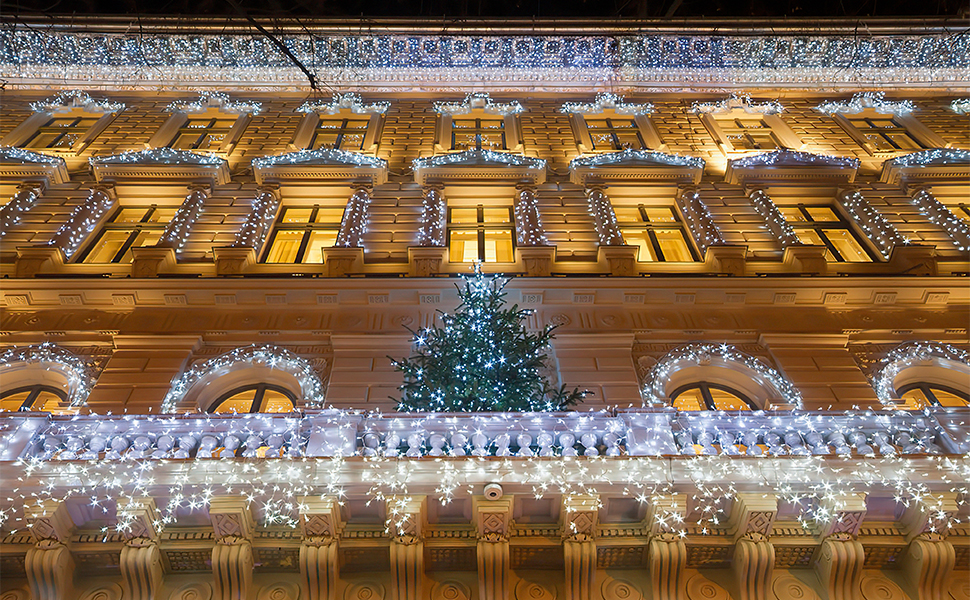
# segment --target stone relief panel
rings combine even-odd
[[[469,589],[464,583],[452,580],[441,582],[434,586],[431,596],[431,600],[471,600],[471,593]]]
[[[256,600],[299,600],[300,590],[298,584],[287,582],[279,582],[265,586],[260,590]]]
[[[627,581],[615,579],[609,579],[603,583],[602,590],[604,600],[642,600],[643,595],[639,588]]]
[[[363,583],[348,587],[344,595],[344,600],[383,600],[385,597],[384,587],[379,584],[373,583]]]
[[[772,589],[777,600],[821,600],[816,591],[808,584],[789,574],[782,574],[774,578]]]
[[[192,583],[184,586],[179,589],[170,596],[170,600],[211,600],[212,596],[211,586],[206,583]]]
[[[899,586],[890,580],[885,578],[868,575],[863,577],[860,586],[864,600],[907,600],[907,596]]]
[[[729,594],[723,587],[697,573],[687,581],[686,589],[689,600],[732,600]]]
[[[515,587],[515,600],[556,600],[556,593],[555,588],[549,588],[539,583],[528,581],[523,579],[518,581]]]
[[[121,600],[123,593],[122,588],[117,584],[107,584],[87,591],[87,592],[80,596],[80,600]]]

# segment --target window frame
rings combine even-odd
[[[449,153],[463,150],[456,150],[454,146],[454,128],[453,123],[455,119],[462,120],[482,119],[487,118],[491,120],[502,120],[503,126],[504,148],[498,148],[493,150],[514,153],[521,153],[524,147],[517,117],[518,113],[500,114],[480,108],[471,108],[462,114],[438,113],[434,145],[435,153]],[[469,147],[466,151],[474,149]]]
[[[875,117],[892,120],[898,127],[905,130],[908,136],[922,146],[922,149],[951,147],[948,143],[921,123],[918,119],[910,114],[900,114],[881,112],[871,107],[855,113],[835,113],[830,115],[850,137],[870,155],[879,157],[892,156],[897,154],[913,152],[919,150],[907,149],[881,150],[875,147],[866,137],[865,133],[857,128],[848,117],[859,118],[868,118]]]
[[[220,406],[223,402],[235,395],[251,389],[256,390],[250,409],[246,413],[238,412],[235,414],[261,414],[260,409],[265,401],[265,392],[268,390],[276,391],[284,395],[293,405],[295,413],[297,402],[295,397],[289,390],[282,386],[275,384],[260,382],[262,383],[248,384],[238,386],[222,394],[212,401],[206,411],[206,414],[233,414],[230,412],[215,412],[215,409]]]
[[[699,118],[722,152],[725,156],[758,152],[768,152],[778,149],[801,150],[805,145],[798,136],[782,118],[775,114],[754,113],[748,112],[741,108],[734,108],[714,113],[700,113]],[[746,120],[759,119],[776,143],[777,148],[756,149],[737,147],[718,121],[734,121],[739,119]]]
[[[252,119],[252,113],[248,112],[242,113],[224,110],[217,106],[210,106],[203,111],[193,112],[186,112],[182,110],[174,110],[170,117],[156,132],[148,142],[148,148],[171,147],[177,140],[181,131],[193,119],[201,119],[208,116],[213,119],[224,118],[236,118],[234,123],[217,149],[189,149],[190,152],[199,152],[212,153],[226,156],[230,155],[241,138]]]
[[[711,388],[727,392],[737,397],[748,406],[749,411],[755,411],[760,410],[750,398],[745,394],[733,388],[722,384],[712,383],[705,381],[697,381],[689,383],[683,384],[670,393],[670,401],[672,407],[678,396],[685,392],[696,388],[700,390],[705,404],[705,410],[714,411],[720,411],[723,409],[718,409],[714,403],[713,397],[710,391]]]
[[[84,152],[97,137],[123,112],[124,107],[113,112],[95,113],[78,107],[63,111],[57,110],[35,112],[2,139],[0,145],[10,146],[28,149],[32,151],[79,155]],[[33,148],[25,145],[40,134],[40,130],[53,120],[69,118],[73,116],[80,118],[89,118],[96,117],[95,122],[79,135],[78,139],[68,148]]]
[[[860,236],[850,221],[845,218],[837,205],[822,203],[807,203],[801,202],[794,204],[777,204],[779,210],[790,208],[798,208],[806,220],[802,221],[792,221],[786,218],[785,219],[798,236],[798,230],[810,228],[817,232],[826,248],[832,255],[837,263],[848,264],[866,264],[866,261],[853,261],[845,260],[829,238],[824,233],[825,229],[847,231],[863,250],[869,259],[868,263],[879,263],[880,259],[870,246],[866,236]],[[828,208],[837,217],[838,221],[815,221],[807,210],[809,208]],[[799,236],[799,241],[805,244]]]
[[[447,231],[447,246],[450,260],[452,237],[452,231],[477,231],[478,255],[478,260],[483,263],[487,262],[485,258],[486,252],[486,230],[508,230],[510,237],[512,254],[510,261],[495,261],[489,264],[510,264],[515,262],[516,247],[516,236],[513,206],[489,206],[478,204],[473,206],[477,210],[476,224],[452,224],[453,209],[470,209],[472,206],[448,206],[446,223]],[[489,224],[484,221],[484,209],[507,209],[509,214],[509,221],[504,224]],[[464,263],[466,261],[458,261]]]
[[[915,389],[921,391],[933,407],[940,408],[961,408],[959,407],[946,407],[938,400],[932,389],[938,389],[954,395],[963,400],[970,407],[970,394],[947,385],[922,381],[916,381],[902,386],[896,390],[897,397],[902,400],[904,394]]]
[[[456,128],[455,123],[456,119],[452,118],[451,139],[451,149],[463,151],[466,150],[507,150],[507,138],[504,117],[493,115],[487,120],[502,123],[498,129],[487,129],[482,125],[482,121],[486,120],[483,116],[472,116],[465,118],[465,115],[460,115],[458,121],[475,121],[475,127],[471,128]],[[482,146],[482,139],[485,134],[482,132],[495,131],[500,132],[501,140],[501,148],[487,148]],[[475,146],[459,149],[456,134],[461,135],[467,135],[474,131],[475,142]]]
[[[663,141],[659,132],[648,114],[639,114],[629,115],[617,114],[614,109],[604,108],[597,112],[568,112],[570,126],[578,149],[581,154],[603,154],[613,152],[622,151],[624,148],[596,148],[588,123],[587,118],[602,118],[608,111],[612,112],[612,117],[631,118],[636,126],[636,133],[642,144],[642,148],[633,148],[654,151],[665,151],[668,147]]]
[[[348,149],[337,147],[340,149],[372,155],[377,152],[384,121],[384,114],[380,112],[355,112],[348,107],[335,112],[327,112],[313,111],[305,113],[297,126],[292,140],[289,145],[292,151],[307,150],[313,150],[312,146],[321,124],[327,120],[368,120],[368,122],[360,148]]]
[[[640,204],[635,205],[640,215],[640,222],[634,224],[628,221],[621,221],[617,218],[617,227],[626,240],[625,229],[640,229],[645,231],[656,256],[660,257],[664,256],[660,243],[656,236],[655,229],[676,229],[680,231],[692,260],[689,262],[701,262],[700,254],[694,245],[692,236],[688,231],[681,215],[675,206],[665,206]],[[669,209],[675,221],[664,223],[655,223],[648,220],[646,209],[657,208]],[[659,258],[655,261],[648,261],[638,258],[638,262],[683,262],[681,261],[669,261],[664,258]],[[613,210],[620,209],[635,208],[630,205],[614,205]]]
[[[277,213],[272,229],[263,247],[260,263],[265,264],[313,265],[324,263],[309,263],[304,260],[312,233],[316,231],[335,231],[338,235],[343,219],[343,214],[346,210],[346,206],[331,206],[315,204],[310,206],[292,205],[281,206]],[[278,234],[281,231],[303,231],[296,262],[267,262]],[[339,208],[342,212],[341,220],[334,223],[320,223],[314,222],[320,208]],[[284,223],[285,214],[288,209],[310,209],[311,213],[307,222],[297,223]]]
[[[32,385],[22,386],[12,389],[0,393],[0,401],[12,395],[26,391],[30,392],[18,410],[8,412],[34,412],[39,409],[35,405],[41,393],[45,392],[52,393],[58,397],[63,404],[68,403],[68,394],[63,390],[49,385],[41,384],[30,384]]]
[[[98,234],[78,256],[74,262],[78,263],[107,265],[112,264],[131,264],[122,262],[125,255],[133,246],[139,235],[145,231],[159,231],[160,235],[165,231],[169,222],[153,222],[149,221],[154,212],[159,209],[172,208],[156,204],[152,204],[146,207],[140,206],[117,206],[111,217],[100,226]],[[88,257],[94,252],[100,242],[109,231],[131,230],[126,241],[109,263],[100,262],[96,263],[87,261]],[[117,223],[113,221],[127,209],[140,209],[145,207],[147,211],[140,221],[133,223]],[[178,207],[174,207],[177,215]]]

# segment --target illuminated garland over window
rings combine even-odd
[[[749,197],[758,213],[764,218],[766,225],[779,242],[783,248],[802,244],[794,230],[778,209],[767,193],[759,189],[749,192]]]
[[[342,94],[333,94],[331,102],[327,103],[306,101],[295,112],[306,113],[313,112],[330,115],[337,114],[342,110],[349,110],[355,114],[384,114],[390,106],[390,102],[383,101],[365,105],[361,96],[355,93],[346,93]]]
[[[587,202],[588,214],[593,217],[599,246],[607,246],[624,245],[625,241],[619,227],[614,210],[606,193],[600,188],[593,188],[587,191]]]
[[[368,208],[371,201],[370,195],[366,189],[358,189],[350,198],[345,208],[337,238],[335,242],[335,247],[362,247],[362,236],[366,233],[368,222]]]
[[[873,109],[878,113],[895,115],[900,116],[908,114],[915,110],[915,105],[909,100],[897,101],[888,101],[884,99],[884,92],[869,92],[855,93],[849,101],[832,101],[824,102],[816,107],[818,111],[828,114],[858,114],[867,109]]]
[[[388,162],[383,159],[358,152],[329,148],[320,148],[315,150],[311,149],[297,151],[274,156],[260,157],[253,159],[252,164],[254,169],[276,166],[311,164],[317,163],[343,165],[353,165],[380,168],[386,168]]]
[[[115,155],[88,158],[91,166],[101,164],[145,164],[168,165],[209,165],[218,166],[227,162],[221,157],[165,147],[153,148],[138,151],[130,151]]]
[[[783,113],[784,107],[779,101],[773,101],[761,103],[753,103],[749,95],[735,93],[720,102],[694,102],[691,107],[690,112],[704,114],[717,114],[726,113],[736,109],[740,109],[749,114],[754,114],[773,115]]]
[[[105,99],[94,99],[85,92],[78,90],[74,90],[59,93],[41,102],[34,102],[29,105],[32,110],[36,112],[57,113],[79,108],[89,113],[110,113],[122,111],[127,107],[124,103],[116,102],[111,102]]]
[[[418,231],[418,246],[436,246],[440,247],[446,245],[446,206],[440,190],[434,187],[426,188],[422,201],[422,214],[420,220],[420,227]]]
[[[959,164],[970,166],[970,151],[966,150],[950,148],[937,148],[917,152],[894,158],[888,161],[892,165],[898,167],[928,167],[944,165]]]
[[[785,149],[781,149],[765,153],[735,159],[730,162],[734,168],[749,168],[767,166],[789,166],[793,165],[822,166],[836,166],[845,168],[858,169],[860,165],[860,160],[855,158],[816,154]]]
[[[648,115],[654,112],[654,106],[650,103],[637,104],[624,102],[624,96],[606,92],[596,94],[593,103],[564,103],[559,112],[566,113],[599,114],[609,109],[614,110],[616,114],[633,116],[640,115]]]
[[[40,194],[40,189],[36,187],[29,187],[31,188],[19,190],[7,204],[0,208],[0,239],[6,236],[10,229],[20,223],[22,219],[22,214],[34,206],[36,201]]]
[[[549,245],[545,235],[538,207],[538,198],[535,190],[531,188],[525,188],[518,191],[513,208],[516,224],[517,243],[520,247]]]
[[[718,344],[702,342],[692,342],[669,352],[648,372],[642,390],[645,406],[663,404],[667,398],[666,387],[671,375],[679,369],[689,366],[710,363],[713,357],[729,363],[728,368],[736,369],[740,367],[750,371],[771,385],[778,393],[785,403],[798,408],[802,406],[801,394],[785,377],[759,359],[740,351],[728,344]]]
[[[0,355],[0,374],[10,371],[19,365],[28,364],[44,365],[46,369],[55,371],[67,377],[68,391],[68,403],[73,407],[81,406],[87,398],[96,381],[95,369],[89,364],[75,354],[50,342],[45,342],[37,345],[10,348]]]
[[[522,166],[537,169],[545,169],[547,160],[504,152],[482,149],[472,149],[466,151],[415,159],[412,163],[412,168],[416,170],[420,169],[453,165],[459,165],[463,163],[476,163],[487,162],[498,163],[513,166]]]
[[[260,248],[272,224],[279,206],[279,196],[272,191],[263,190],[254,198],[252,206],[246,221],[236,234],[232,247],[241,248]]]
[[[633,162],[653,163],[658,165],[675,166],[682,166],[703,169],[706,163],[702,158],[677,155],[653,151],[632,149],[628,148],[620,151],[588,156],[577,157],[570,162],[570,169],[581,167],[607,166],[618,163]]]
[[[12,146],[0,146],[0,163],[28,164],[32,163],[56,165],[63,165],[65,161],[60,157],[47,155]]]
[[[961,219],[955,215],[933,195],[929,189],[924,188],[917,191],[912,197],[912,201],[919,209],[921,214],[931,222],[944,229],[959,250],[965,252],[970,250],[970,227]]]
[[[692,190],[684,190],[677,198],[677,203],[684,215],[687,226],[703,255],[707,248],[714,245],[723,245],[725,242],[711,214],[697,192]]]
[[[896,403],[896,393],[894,382],[899,373],[908,368],[922,363],[939,359],[961,363],[970,366],[970,354],[966,351],[944,343],[921,341],[914,341],[901,344],[891,351],[882,362],[884,365],[874,379],[874,387],[878,397],[884,405],[891,405]]]
[[[956,99],[951,102],[950,107],[953,111],[959,114],[963,115],[970,114],[970,98],[964,98],[962,99]]]
[[[200,97],[193,102],[183,101],[172,102],[165,108],[166,112],[203,113],[212,108],[216,108],[223,112],[241,115],[245,114],[258,115],[262,110],[262,104],[258,102],[232,102],[226,93],[211,91],[200,91]]]
[[[875,210],[858,190],[852,190],[841,193],[839,197],[841,204],[847,213],[862,229],[867,238],[874,242],[883,256],[888,259],[894,246],[910,244],[910,241],[899,233],[892,224],[888,222],[882,214]]]
[[[84,240],[95,228],[104,214],[114,206],[115,198],[102,189],[91,189],[85,202],[75,207],[68,219],[48,242],[48,245],[60,248],[63,252],[66,259],[71,259]]]
[[[252,345],[235,349],[229,352],[196,365],[173,381],[172,387],[162,402],[162,412],[171,413],[194,385],[204,378],[226,374],[240,366],[267,367],[288,373],[296,378],[300,385],[304,402],[308,407],[321,407],[324,402],[324,384],[309,362],[286,349],[268,345]]]
[[[162,247],[174,247],[177,254],[181,253],[190,233],[192,225],[196,222],[203,210],[207,195],[205,191],[196,188],[187,196],[173,218],[166,226],[156,245]]]
[[[474,92],[466,95],[462,103],[452,102],[435,102],[433,106],[435,111],[440,114],[454,116],[469,114],[472,110],[484,110],[485,113],[503,116],[523,112],[524,108],[516,101],[509,103],[497,103],[492,100],[489,93],[483,92]]]

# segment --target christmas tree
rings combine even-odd
[[[506,411],[545,411],[562,410],[582,400],[590,392],[552,386],[543,372],[546,368],[547,353],[555,326],[547,326],[539,333],[529,333],[523,323],[534,311],[506,306],[504,288],[509,280],[499,277],[485,277],[477,265],[475,275],[465,278],[464,286],[457,286],[461,302],[453,315],[439,311],[441,326],[436,322],[429,328],[413,331],[414,355],[402,361],[391,359],[396,369],[404,374],[398,409],[402,411],[453,412]]]

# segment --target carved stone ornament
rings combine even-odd
[[[121,600],[123,593],[122,589],[118,584],[110,583],[105,585],[100,585],[88,591],[80,596],[80,600]]]
[[[861,582],[861,589],[863,600],[906,600],[908,597],[899,586],[890,580],[882,577],[870,576],[865,576]]]
[[[207,583],[192,583],[184,586],[177,590],[170,596],[169,600],[211,600],[212,596],[212,591],[211,586]]]
[[[516,585],[514,591],[516,600],[556,600],[556,595],[555,588],[551,589],[538,583],[521,579]]]
[[[642,592],[636,586],[629,582],[615,579],[609,579],[602,584],[603,600],[642,600],[643,596]]]
[[[348,587],[344,595],[344,600],[382,600],[386,597],[383,586],[373,583],[364,583]]]
[[[772,589],[777,600],[820,600],[819,596],[815,590],[808,584],[788,574],[783,574],[774,579]]]
[[[730,596],[724,588],[701,575],[697,574],[690,578],[687,582],[687,597],[691,600],[731,600]]]
[[[295,584],[290,582],[279,582],[265,586],[261,589],[256,600],[298,600],[300,593],[299,587]]]
[[[470,600],[471,596],[470,590],[464,583],[452,580],[439,582],[432,590],[431,600]]]

